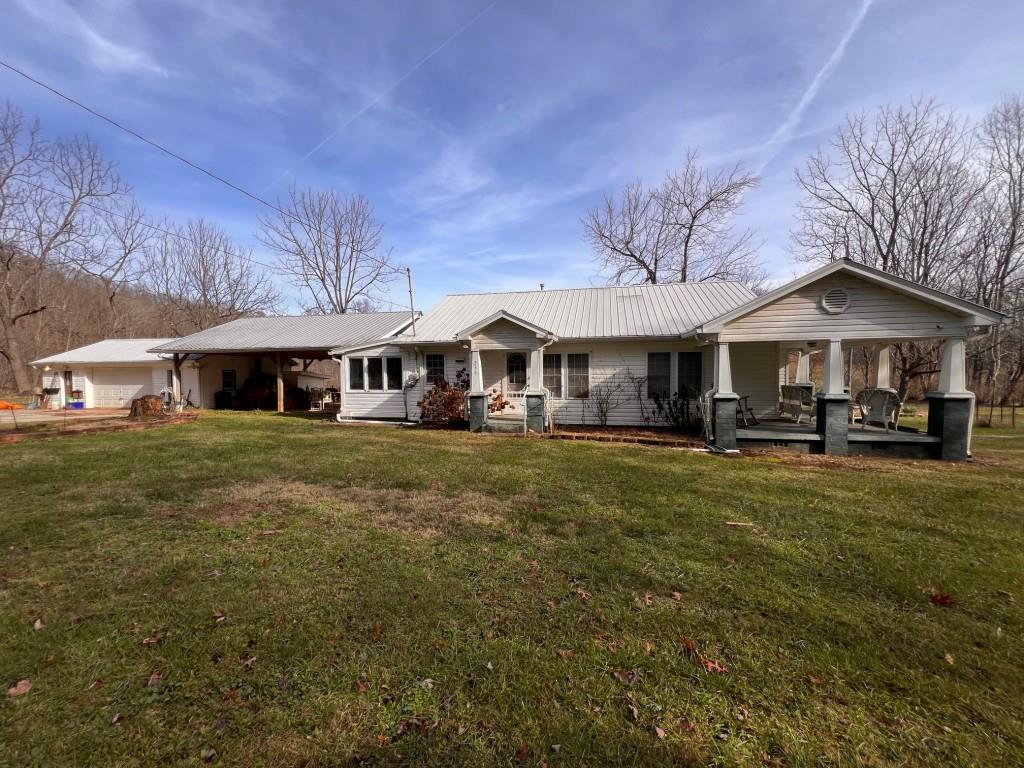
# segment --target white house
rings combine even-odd
[[[449,295],[424,316],[403,312],[316,316],[244,318],[179,339],[109,340],[35,361],[44,371],[44,386],[58,388],[57,407],[77,392],[84,407],[126,407],[134,397],[172,387],[176,401],[214,408],[218,392],[231,393],[255,373],[275,387],[277,411],[287,409],[287,388],[323,387],[324,381],[310,371],[313,361],[335,358],[340,364],[339,419],[420,420],[419,403],[440,378],[452,384],[463,378],[468,397],[471,430],[528,429],[540,432],[568,424],[649,425],[666,422],[657,402],[670,402],[704,421],[711,445],[729,451],[741,446],[782,446],[823,453],[887,451],[956,459],[969,456],[974,397],[966,388],[965,338],[977,328],[1002,322],[1003,316],[984,307],[844,259],[827,265],[760,297],[735,281]],[[900,429],[889,379],[890,345],[907,340],[942,342],[943,354],[938,390],[930,393],[928,431]],[[870,386],[853,393],[843,358],[853,348],[868,348],[874,357]],[[824,357],[824,379],[816,386],[809,381],[807,360],[816,353]],[[791,377],[789,359],[799,359]]]
[[[784,445],[815,452],[838,453],[888,450],[953,458],[967,457],[974,396],[965,389],[964,340],[973,329],[1002,322],[996,311],[844,259],[825,266],[760,297],[735,282],[718,282],[452,295],[405,329],[376,340],[331,351],[342,362],[342,418],[420,418],[416,403],[439,377],[452,383],[462,369],[469,377],[470,429],[485,430],[516,423],[539,432],[558,424],[651,424],[656,400],[681,392],[708,417],[712,444],[727,451],[741,445]],[[889,390],[890,344],[909,340],[938,340],[945,346],[938,391],[930,393],[928,432],[890,430],[889,415],[876,427],[849,428],[855,414],[844,370],[844,351],[865,346],[875,353],[873,392]],[[783,400],[789,390],[788,359],[795,351],[801,358],[795,385],[807,385],[806,423],[787,421]],[[824,354],[825,377],[818,392],[805,380],[807,355]]]

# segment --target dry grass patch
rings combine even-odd
[[[278,513],[296,513],[324,500],[325,495],[334,494],[332,490],[318,485],[297,481],[272,478],[253,483],[237,483],[205,491],[197,504],[187,507],[154,506],[149,510],[165,517],[185,516],[203,519],[229,526],[247,523],[262,515]]]
[[[379,530],[425,539],[457,535],[469,529],[488,529],[497,531],[508,527],[513,510],[527,508],[530,502],[528,496],[520,495],[501,498],[471,490],[446,493],[433,490],[418,490],[412,491],[359,488],[350,488],[338,494],[339,503],[331,513],[340,518],[355,514],[366,517]]]

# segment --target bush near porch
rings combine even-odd
[[[1008,765],[1024,763],[1024,643],[1024,438],[1008,431],[979,431],[974,464],[776,456],[726,459],[680,451],[364,426],[344,427],[267,414],[207,412],[194,423],[153,431],[24,443],[3,448],[0,588],[0,763],[15,765],[117,764],[312,765],[734,765]]]

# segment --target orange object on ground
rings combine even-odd
[[[0,410],[9,410],[24,409],[24,404],[16,403],[0,400]]]

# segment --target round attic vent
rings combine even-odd
[[[831,288],[823,293],[821,300],[821,305],[824,310],[831,314],[837,314],[841,313],[847,309],[850,302],[850,298],[846,289],[842,288]]]

